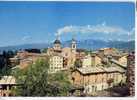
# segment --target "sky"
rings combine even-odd
[[[102,39],[107,41],[110,40],[127,41],[136,39],[135,38],[135,12],[134,3],[130,2],[9,2],[11,1],[3,2],[1,0],[0,5],[0,47],[2,46],[17,45],[23,44],[38,43],[46,43],[53,42],[58,36],[62,42],[63,41],[69,40],[73,37],[77,39],[77,40],[88,39]]]

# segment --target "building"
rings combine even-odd
[[[16,56],[12,58],[9,58],[11,66],[15,66],[19,64],[20,61],[18,57]]]
[[[49,65],[50,63],[49,72],[50,73],[54,73],[58,71],[64,70],[65,68],[63,65],[63,57],[60,55],[52,55],[51,57],[50,55],[50,60]]]
[[[98,54],[98,55],[102,60],[103,61],[109,58],[113,58],[111,59],[115,60],[115,62],[119,63],[121,65],[126,67],[127,65],[127,58],[128,54],[120,51],[114,48],[102,48],[104,49],[100,49],[97,54]]]
[[[82,67],[88,67],[92,65],[92,58],[90,54],[86,56],[82,59]]]
[[[102,48],[97,52],[101,55],[106,55],[119,54],[119,51],[117,49],[113,48]]]
[[[51,56],[49,55],[54,55],[58,54],[64,57],[66,64],[64,65],[68,68],[69,68],[74,65],[74,63],[76,59],[76,51],[77,49],[76,42],[73,38],[71,44],[71,46],[70,47],[66,47],[62,48],[61,43],[59,39],[56,39],[53,44],[53,47],[52,48],[48,48],[47,53],[47,55]]]
[[[76,59],[83,59],[86,55],[85,50],[83,49],[77,49],[76,52]]]
[[[0,80],[0,96],[13,96],[15,95],[11,93],[11,88],[16,86],[17,85],[15,81],[15,77],[11,76],[2,76]]]
[[[36,60],[41,59],[45,59],[50,58],[51,61],[49,62],[51,63],[50,66],[52,66],[50,70],[54,68],[55,68],[59,69],[57,68],[61,69],[60,68],[62,69],[62,67],[67,68],[69,68],[74,65],[74,63],[76,59],[76,42],[73,38],[71,44],[71,46],[70,47],[66,47],[62,48],[61,45],[61,43],[59,39],[56,39],[53,44],[53,47],[52,48],[48,48],[47,51],[46,55],[45,53],[42,53],[28,52],[31,50],[27,51],[20,51],[18,52],[16,57],[15,58],[11,58],[11,60],[14,64],[16,61],[14,60],[19,60],[20,69],[21,67],[22,69],[27,67],[29,65],[35,62]],[[39,50],[32,49],[31,51],[37,51]],[[61,60],[59,64],[58,60]],[[59,65],[58,68],[57,67],[56,64]],[[53,62],[53,61],[57,61],[58,62]],[[53,72],[54,72],[54,70],[52,70]],[[57,58],[59,59],[54,59]],[[55,69],[55,73],[56,71]]]
[[[122,69],[118,67],[119,68],[114,67],[110,67],[106,68],[107,67],[103,67],[99,66],[101,67],[91,67],[77,68],[76,70],[72,72],[72,83],[74,86],[78,86],[82,87],[83,85],[84,89],[84,92],[87,94],[91,94],[97,92],[95,91],[100,91],[106,89],[107,89],[116,85],[124,83],[126,79],[125,74],[125,70]]]
[[[73,37],[72,39],[71,48],[72,53],[75,53],[76,55],[76,47],[77,49],[76,41]]]
[[[36,60],[41,59],[45,59],[50,58],[50,67],[51,72],[54,71],[52,72],[57,72],[55,71],[63,68],[69,68],[74,65],[74,64],[76,57],[76,42],[73,38],[72,41],[71,45],[70,47],[66,47],[62,48],[61,45],[61,43],[59,39],[56,39],[53,44],[53,48],[48,48],[47,53],[39,53],[24,51],[19,51],[16,56],[17,57],[11,58],[11,60],[13,63],[18,62],[19,62],[19,65],[21,69],[25,68],[29,65],[35,63]],[[36,50],[30,50],[33,51],[38,51]],[[55,70],[51,70],[52,69],[54,69],[55,67]],[[56,59],[57,58],[59,59]],[[58,61],[59,60],[61,61]]]
[[[28,67],[28,65],[35,63],[36,60],[41,59],[45,59],[45,61],[48,57],[48,55],[44,53],[33,53],[26,51],[19,51],[15,57],[14,58],[10,58],[11,63],[15,66],[18,65],[19,65],[21,69],[23,69],[27,67]]]
[[[63,61],[64,63],[64,59],[62,55],[58,53],[54,53],[51,55],[50,56],[44,53],[38,54],[40,53],[32,53],[24,52],[26,54],[23,54],[23,52],[21,53],[19,54],[22,55],[18,57],[20,57],[20,61],[19,65],[21,69],[23,69],[27,67],[31,64],[35,63],[38,59],[45,59],[45,60],[49,58],[49,66],[50,64],[49,68],[49,72],[52,73],[56,72],[65,68]]]
[[[126,66],[127,66],[127,56],[129,55],[125,54],[123,55],[122,55],[118,58],[118,62],[123,65]]]
[[[102,59],[95,53],[91,53],[93,54],[88,54],[88,55],[82,58],[82,67],[87,67],[91,66],[94,67],[100,65],[101,65],[102,61],[101,63]]]
[[[28,58],[20,60],[19,67],[21,69],[27,68],[29,65],[33,64],[33,60],[31,58]]]

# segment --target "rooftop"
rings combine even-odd
[[[96,73],[100,73],[104,72],[102,73],[109,72],[118,72],[123,73],[126,71],[121,68],[117,67],[106,67],[98,66],[100,67],[95,67],[89,66],[91,67],[77,68],[77,70],[83,74],[91,74]]]
[[[5,84],[15,84],[15,77],[11,76],[3,76],[0,80],[0,85]]]
[[[60,40],[56,39],[54,42],[54,44],[61,44]]]

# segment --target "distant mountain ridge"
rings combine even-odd
[[[125,42],[126,41],[108,41],[98,40],[89,39],[85,40],[77,41],[77,47],[79,48],[88,49],[95,50],[100,48],[111,47],[117,48],[119,49],[134,50],[135,48],[135,42],[134,40]],[[49,47],[53,46],[52,45],[51,43],[47,44],[49,43],[34,43],[32,44],[28,44],[18,45],[12,46],[0,47],[0,51],[7,50],[16,50],[25,49],[34,48],[41,49]],[[66,41],[62,42],[62,46],[64,47],[65,46],[70,46],[71,42],[71,40]]]
[[[50,45],[46,43],[33,43],[31,44],[23,44],[19,45],[11,46],[0,47],[1,52],[3,50],[15,50],[26,49],[35,48],[39,49],[46,48]]]
[[[135,48],[135,41],[134,40],[130,41],[106,41],[100,40],[86,39],[88,40],[77,41],[77,47],[80,48],[89,49],[94,50],[107,47],[115,48],[129,50],[134,50]],[[67,41],[63,43],[64,46],[68,46],[69,43],[70,45],[71,41]]]

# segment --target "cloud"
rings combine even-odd
[[[78,34],[83,35],[87,36],[85,35],[92,36],[90,35],[95,36],[97,35],[98,36],[110,37],[114,35],[115,38],[119,38],[121,35],[121,39],[123,36],[123,38],[127,36],[129,37],[130,36],[134,34],[135,33],[134,31],[134,27],[133,29],[129,31],[122,28],[123,27],[114,26],[110,26],[105,23],[107,22],[103,22],[103,23],[95,25],[78,26],[72,25],[66,26],[59,29],[57,31],[56,35],[60,35],[59,36],[67,34],[71,35],[75,35],[73,34],[77,35]],[[113,40],[113,37],[112,38]]]
[[[72,25],[63,27],[63,28],[58,29],[56,34],[60,35],[68,33],[73,33],[71,32],[76,33],[83,33],[81,34],[86,33],[91,33],[89,34],[96,33],[103,33],[107,34],[112,33],[124,34],[128,34],[130,32],[120,27],[109,26],[105,24],[107,23],[105,22],[102,23],[97,25],[93,25],[79,26],[74,26]]]
[[[28,40],[32,37],[28,35],[24,35],[26,36],[23,36],[21,40],[24,41]]]

